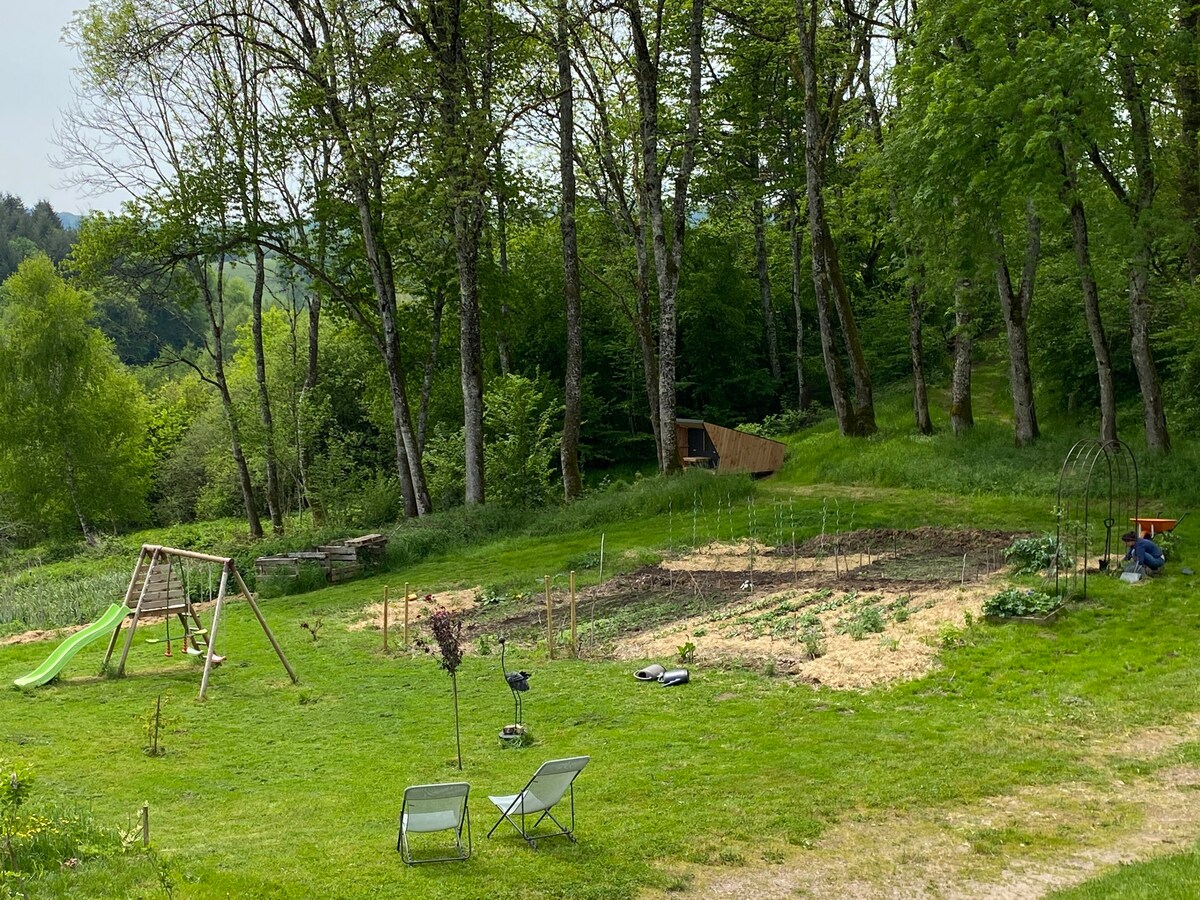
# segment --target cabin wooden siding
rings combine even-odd
[[[772,473],[782,467],[786,445],[780,442],[705,422],[693,420],[677,421],[677,444],[682,465],[687,452],[689,428],[703,427],[716,451],[718,459],[716,467],[723,472],[746,472],[756,474]]]

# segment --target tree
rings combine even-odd
[[[135,379],[120,364],[106,338],[88,322],[92,312],[91,298],[63,281],[46,255],[27,258],[0,288],[0,406],[5,412],[0,418],[0,494],[11,497],[17,513],[36,536],[63,531],[72,520],[90,545],[97,541],[97,528],[140,521],[144,517],[148,482],[145,399]]]
[[[869,0],[864,14],[848,9],[849,19],[833,21],[834,31],[849,39],[843,69],[831,90],[821,83],[823,57],[818,56],[818,34],[825,22],[822,0],[795,0],[804,96],[804,150],[813,283],[816,297],[823,355],[840,430],[844,435],[868,436],[876,431],[872,384],[849,294],[842,273],[837,248],[826,211],[827,167],[838,129],[842,105],[856,78],[864,48],[870,39],[866,22],[871,20],[879,3]],[[833,329],[833,314],[836,313],[854,384],[853,406],[849,397]]]

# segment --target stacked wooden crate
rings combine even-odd
[[[260,576],[280,574],[290,577],[297,577],[302,564],[306,562],[321,564],[328,582],[337,583],[350,579],[362,573],[364,564],[376,565],[383,561],[387,543],[387,537],[378,533],[348,539],[336,544],[318,546],[315,550],[291,552],[281,555],[259,557],[255,562],[256,573]]]

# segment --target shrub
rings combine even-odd
[[[1028,616],[1042,616],[1052,611],[1058,604],[1058,599],[1039,591],[1009,587],[983,602],[983,611],[984,615],[1003,617]]]
[[[1058,542],[1056,537],[1047,533],[1042,536],[1019,538],[1003,551],[1006,561],[1013,565],[1015,574],[1036,574],[1055,567],[1068,568],[1074,564],[1074,560],[1068,557]]]
[[[818,421],[822,415],[822,409],[814,403],[803,409],[786,409],[779,413],[766,416],[761,424],[749,423],[738,426],[737,430],[747,433],[770,438],[777,438],[796,433]]]

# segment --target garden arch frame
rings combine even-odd
[[[1094,437],[1077,442],[1066,455],[1060,472],[1055,513],[1057,522],[1054,574],[1056,596],[1062,597],[1073,591],[1082,576],[1082,599],[1087,597],[1088,560],[1092,554],[1099,553],[1099,572],[1113,572],[1114,541],[1119,544],[1121,534],[1131,519],[1137,519],[1140,487],[1137,464],[1131,448],[1121,440],[1102,441]],[[1102,511],[1102,531],[1097,528],[1093,537],[1093,517]]]

